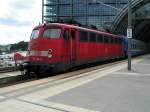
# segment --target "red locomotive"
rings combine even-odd
[[[84,64],[113,59],[120,58],[122,58],[124,55],[122,40],[122,38],[116,35],[111,34],[103,31],[99,31],[94,29],[85,28],[73,25],[69,25],[57,23],[52,23],[48,24],[43,24],[34,28],[31,37],[28,47],[27,61],[20,67],[28,72],[34,72],[38,73],[43,71],[47,69],[50,69],[56,72],[61,71],[63,71],[76,66],[79,66]]]

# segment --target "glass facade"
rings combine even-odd
[[[63,22],[74,21],[83,25],[92,25],[97,27],[98,28],[102,28],[109,27],[112,23],[112,22],[115,17],[122,9],[127,3],[127,0],[45,0],[44,3],[44,22]]]
[[[150,3],[147,4],[140,8],[135,12],[135,18],[136,20],[141,19],[143,19],[150,18]]]

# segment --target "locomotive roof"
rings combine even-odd
[[[103,35],[107,35],[115,37],[119,37],[121,36],[117,35],[107,32],[99,30],[98,30],[87,28],[82,27],[73,25],[66,24],[58,23],[45,23],[47,24],[42,24],[34,28],[36,28],[41,27],[45,25],[48,26],[55,25],[60,26],[67,27],[71,28],[69,27],[77,29],[90,31],[103,34]]]

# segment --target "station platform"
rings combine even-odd
[[[3,112],[45,112],[149,112],[150,110],[150,55],[145,55],[140,57],[132,59],[132,70],[130,71],[127,70],[127,61],[121,62],[114,65],[101,68],[85,73],[79,74],[81,75],[60,79],[59,78],[63,76],[56,76],[44,79],[28,82],[21,84],[11,86],[2,88],[0,88],[0,110]],[[58,78],[60,80],[55,80]]]

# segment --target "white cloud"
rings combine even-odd
[[[9,44],[16,43],[20,41],[24,41],[22,40],[26,41],[29,41],[30,35],[32,28],[31,26],[22,27],[20,28],[12,26],[6,26],[0,25],[0,41],[1,39],[0,44]]]
[[[1,0],[0,2],[0,6],[2,10],[0,12],[0,40],[1,38],[0,44],[9,44],[18,42],[23,40],[28,41],[29,41],[31,30],[32,32],[33,27],[34,27],[40,23],[38,22],[41,22],[42,11],[41,6],[42,8],[42,0]]]

